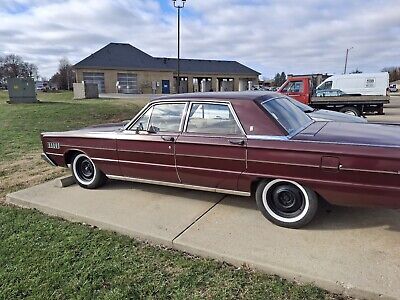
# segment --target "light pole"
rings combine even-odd
[[[355,47],[350,47],[352,48],[347,48],[346,51],[345,65],[344,68],[344,74],[346,74],[347,68],[348,57],[349,51],[353,49]]]
[[[181,4],[177,3],[177,0],[172,0],[173,2],[174,7],[177,9],[178,18],[177,33],[177,49],[178,47],[177,56],[177,93],[180,93],[180,11],[183,7],[184,8],[186,0],[181,0]]]

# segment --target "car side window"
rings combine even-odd
[[[303,87],[304,85],[302,81],[291,81],[293,82],[289,82],[283,89],[282,92],[303,92]]]
[[[147,131],[148,127],[149,120],[152,112],[153,107],[150,107],[135,123],[131,128],[136,131]]]
[[[219,134],[236,135],[241,134],[241,131],[235,119],[230,110],[229,106],[225,104],[205,104],[193,103],[190,110],[186,131],[186,132],[191,133]]]
[[[183,102],[178,104],[159,104],[154,106],[149,122],[149,128],[151,128],[157,132],[177,132],[180,130],[180,126],[185,105]]]
[[[151,130],[155,132],[177,132],[180,130],[180,126],[184,109],[186,104],[184,103],[173,103],[171,104],[167,103],[165,104],[157,104],[153,106],[144,114],[138,119],[132,127],[132,130],[140,131],[144,131]]]
[[[324,85],[323,83],[319,89],[322,90],[328,90],[332,89],[332,81],[328,81],[324,83]]]
[[[293,82],[293,83],[289,90],[291,92],[303,92],[303,82],[301,81],[295,81],[297,82]]]

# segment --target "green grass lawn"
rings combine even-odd
[[[299,285],[274,276],[237,268],[210,260],[188,256],[182,253],[148,245],[120,235],[95,229],[49,217],[34,211],[0,205],[0,299],[19,299],[23,298],[40,299],[86,299],[90,298],[117,299],[131,298],[170,299],[238,299],[341,299],[341,297],[309,285]],[[60,175],[63,171],[52,167],[41,161],[39,155],[41,147],[39,136],[40,132],[74,129],[88,125],[129,119],[144,105],[145,101],[113,100],[72,100],[72,93],[42,93],[37,96],[42,102],[38,104],[6,104],[7,96],[5,92],[0,93],[0,201],[9,192],[45,181]]]
[[[127,100],[72,100],[72,92],[54,93],[39,93],[38,98],[41,102],[38,104],[7,104],[8,96],[5,91],[0,91],[0,161],[14,159],[27,153],[41,148],[40,139],[40,133],[44,131],[54,131],[74,129],[94,124],[109,122],[114,122],[132,118],[139,110],[143,105],[145,101],[138,101],[139,103]]]
[[[0,299],[17,299],[29,297],[33,299],[138,299],[142,298],[159,299],[339,299],[339,297],[309,285],[298,285],[279,278],[241,268],[237,268],[211,260],[192,257],[178,252],[148,245],[120,235],[44,216],[39,213],[32,211],[0,206]]]

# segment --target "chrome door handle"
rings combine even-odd
[[[164,141],[173,142],[175,141],[175,138],[171,136],[161,136],[161,137]]]
[[[245,144],[245,140],[229,140],[229,143],[237,145],[239,145],[243,146]]]

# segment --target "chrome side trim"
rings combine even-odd
[[[143,183],[161,185],[166,186],[183,188],[197,190],[212,192],[227,194],[237,195],[242,196],[251,196],[251,192],[246,192],[231,190],[224,189],[214,188],[199,186],[185,184],[168,182],[152,180],[136,178],[121,176],[109,175],[105,175],[110,179],[127,181]]]
[[[46,153],[42,153],[41,156],[42,159],[48,163],[53,166],[57,166],[47,155]]]
[[[63,156],[64,156],[64,154],[58,153],[47,152],[46,154],[48,155]]]
[[[196,170],[209,171],[221,173],[239,174],[241,174],[244,172],[242,171],[235,171],[227,170],[215,169],[205,168],[189,166],[182,166],[178,165],[175,167],[182,169],[192,169]]]
[[[230,160],[233,161],[245,161],[245,159],[237,158],[226,157],[210,156],[200,155],[182,154],[176,154],[176,156],[183,157],[199,158],[212,159]]]
[[[309,178],[305,178],[289,176],[282,176],[274,174],[264,174],[248,172],[244,172],[242,176],[248,176],[264,178],[278,178],[302,182],[317,184],[330,184],[338,186],[358,187],[365,188],[389,189],[393,191],[400,192],[400,187],[387,186],[377,185],[365,184],[339,181],[325,180]]]
[[[247,135],[248,140],[249,139],[260,140],[264,140],[281,141],[285,141],[289,139],[288,136],[277,136],[259,135]]]
[[[90,158],[94,161],[101,161],[114,162],[118,163],[119,161],[114,159],[98,158]]]
[[[158,155],[166,155],[173,156],[174,154],[170,152],[156,152],[148,151],[132,150],[122,149],[118,149],[118,153],[122,152],[137,153],[151,154]]]
[[[99,150],[112,151],[116,151],[116,149],[114,148],[108,148],[96,147],[92,147],[77,145],[73,145],[61,144],[60,147],[70,148],[77,147],[87,149]]]
[[[344,171],[359,172],[371,173],[380,174],[398,175],[400,175],[400,171],[393,171],[377,170],[359,169],[354,168],[350,168],[340,167],[340,171]]]
[[[316,168],[320,168],[320,166],[319,165],[301,164],[293,163],[279,162],[275,161],[261,160],[255,160],[249,159],[248,162],[259,163],[276,164],[280,165],[293,166],[303,167]]]
[[[294,139],[290,140],[290,139],[286,141],[292,142],[307,143],[325,144],[340,145],[363,146],[370,147],[396,148],[400,148],[400,146],[396,145],[391,145],[371,144],[356,143],[346,142],[337,142],[323,141],[303,140],[298,140]]]

